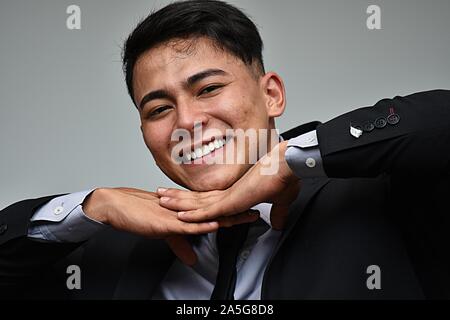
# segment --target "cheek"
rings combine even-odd
[[[170,134],[162,130],[158,130],[157,128],[146,128],[143,132],[144,140],[146,145],[152,154],[155,159],[164,156],[167,150],[169,150]]]
[[[230,125],[236,128],[255,128],[264,127],[267,120],[267,116],[263,103],[256,97],[244,95],[240,95],[238,100],[234,96],[234,99],[225,100],[223,109],[221,107],[221,113],[222,119],[226,120]]]

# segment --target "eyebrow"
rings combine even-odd
[[[228,73],[220,69],[207,69],[191,76],[188,78],[185,84],[186,86],[191,87],[196,83],[208,77],[220,75],[228,75]]]
[[[168,91],[164,90],[161,89],[161,90],[152,91],[144,96],[139,105],[139,108],[142,110],[147,103],[153,100],[160,99],[169,99],[173,100],[173,97]]]
[[[187,78],[187,80],[183,82],[183,87],[192,87],[198,82],[204,79],[212,76],[223,75],[228,75],[228,73],[220,69],[208,69],[203,71],[202,71],[191,76]],[[164,99],[175,100],[173,96],[167,90],[159,89],[161,90],[156,90],[149,93],[144,96],[141,101],[139,105],[139,109],[142,110],[147,103],[153,100],[160,99]]]

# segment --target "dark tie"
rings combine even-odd
[[[236,225],[229,228],[220,228],[217,234],[217,245],[219,253],[219,263],[218,274],[217,274],[215,287],[211,296],[211,300],[234,300],[234,293],[236,282],[236,264],[239,251],[246,239],[249,227],[249,224],[239,224],[241,225]]]

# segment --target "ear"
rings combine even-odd
[[[274,118],[281,116],[284,112],[286,103],[286,98],[285,87],[282,78],[278,74],[273,72],[269,72],[262,77],[260,81],[261,87],[266,98],[266,104],[267,112],[269,117]]]

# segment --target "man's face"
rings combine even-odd
[[[146,52],[138,60],[134,68],[134,76],[133,81],[135,102],[140,106],[141,128],[145,142],[160,169],[175,182],[191,190],[204,191],[228,188],[236,181],[252,166],[248,163],[210,164],[198,159],[194,162],[176,163],[172,158],[172,151],[179,142],[171,139],[173,131],[183,129],[191,132],[193,137],[194,126],[201,124],[204,133],[214,129],[214,134],[203,134],[202,141],[193,141],[192,151],[201,146],[216,142],[216,150],[202,158],[207,159],[225,155],[227,148],[232,148],[235,155],[247,154],[249,147],[248,143],[240,149],[234,138],[226,133],[236,129],[274,129],[273,115],[271,96],[267,88],[268,80],[250,67],[234,56],[215,47],[209,39],[200,38],[193,41],[179,41],[161,45]],[[222,148],[220,140],[226,142]]]

